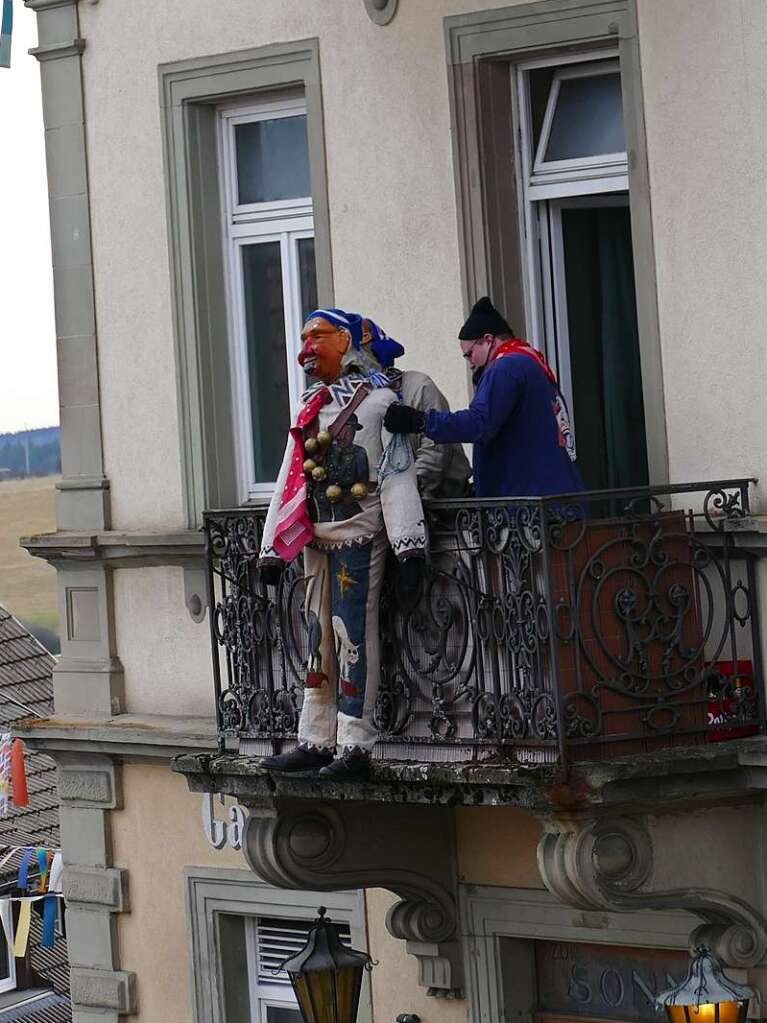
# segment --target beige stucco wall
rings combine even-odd
[[[369,311],[409,346],[408,364],[430,367],[455,403],[467,396],[463,366],[445,354],[462,311],[442,18],[449,14],[504,5],[507,0],[423,0],[405,4],[385,30],[371,24],[358,0],[261,0],[257,8],[243,0],[167,0],[81,6],[82,30],[89,43],[84,56],[104,437],[116,527],[164,526],[181,523],[181,495],[157,74],[158,63],[315,35],[320,39],[336,302]],[[767,7],[759,0],[638,0],[672,479],[761,472],[767,449],[767,424],[762,416],[761,327],[767,313],[767,294],[761,283],[767,225],[761,170],[767,150],[767,125],[762,115],[767,91]]]
[[[183,869],[188,866],[218,869],[246,869],[244,856],[227,847],[216,851],[206,842],[201,825],[201,797],[188,791],[184,778],[171,772],[166,763],[125,764],[122,769],[123,809],[110,814],[114,866],[129,868],[130,912],[117,916],[121,969],[137,972],[139,1009],[136,1023],[188,1023],[192,1019],[190,970]],[[462,1000],[440,1000],[428,997],[418,985],[418,962],[406,953],[404,944],[386,933],[384,922],[387,909],[396,897],[382,889],[367,892],[368,949],[378,964],[372,974],[375,1023],[391,1023],[399,1012],[416,1012],[424,1023],[466,1023],[467,1003]]]
[[[185,608],[183,570],[179,567],[157,567],[156,568],[114,570],[114,599],[116,630],[116,644],[125,672],[125,710],[131,713],[145,713],[213,716],[215,712],[208,621],[195,623]]]
[[[762,115],[767,99],[767,6],[759,0],[639,0],[640,34],[665,383],[671,478],[692,480],[741,474],[764,476],[767,465],[767,422],[763,414],[764,381],[763,325],[767,316],[767,290],[764,286],[767,222],[762,168],[767,154],[767,123]]]
[[[477,0],[423,0],[403,2],[395,20],[383,30],[369,20],[359,0],[217,0],[135,0],[81,6],[82,31],[88,42],[83,61],[85,83],[105,458],[111,484],[113,521],[116,528],[164,527],[182,522],[179,452],[157,71],[158,63],[316,36],[320,44],[336,303],[369,312],[410,349],[409,364],[430,367],[454,403],[466,399],[466,375],[453,343],[462,308],[442,17],[477,8]]]
[[[242,854],[227,847],[217,852],[208,844],[202,830],[200,796],[190,793],[183,778],[171,773],[167,764],[126,764],[122,769],[124,809],[110,814],[114,865],[129,868],[131,911],[117,916],[121,969],[137,972],[138,982],[139,1014],[133,1018],[139,1023],[188,1023],[192,1019],[190,975],[183,868],[187,866],[204,866],[241,869],[245,866]]]
[[[463,883],[495,885],[524,888],[544,888],[537,866],[536,856],[538,840],[542,832],[541,824],[528,812],[519,807],[459,807],[456,811],[456,837],[459,881]]]

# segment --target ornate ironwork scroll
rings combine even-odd
[[[662,746],[746,735],[761,727],[761,673],[752,560],[734,544],[733,524],[748,513],[748,480],[592,494],[538,500],[433,502],[426,509],[430,545],[426,578],[418,605],[410,608],[398,593],[396,560],[389,565],[380,611],[382,650],[381,681],[375,715],[384,756],[434,760],[505,754],[524,760],[590,759],[651,750]],[[206,513],[209,567],[214,594],[212,628],[220,732],[241,737],[280,740],[295,736],[309,644],[303,609],[304,585],[300,561],[291,565],[277,588],[264,585],[255,569],[264,517],[260,509]]]

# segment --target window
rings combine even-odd
[[[527,240],[527,266],[530,337],[547,352],[573,416],[579,468],[589,489],[609,489],[648,483],[647,450],[628,187],[628,173],[619,64],[616,52],[600,52],[524,62],[518,66],[516,79],[521,137],[520,171]]]
[[[228,293],[230,358],[239,499],[250,500],[269,495],[278,474],[289,424],[306,384],[297,360],[303,318],[318,305],[314,245],[314,222],[310,180],[306,106],[301,98],[220,110],[221,170]]]
[[[287,974],[279,969],[280,965],[303,946],[320,904],[326,906],[329,918],[340,927],[342,940],[358,949],[367,948],[363,892],[343,892],[323,893],[275,889],[243,870],[209,870],[186,868],[187,894],[194,982],[193,989],[195,1023],[300,1023],[300,1017]],[[359,1015],[359,1023],[371,1023],[370,982],[366,977],[363,984]]]
[[[288,976],[281,966],[289,958],[299,952],[306,942],[312,920],[287,919],[278,917],[245,917],[222,914],[219,923],[223,968],[226,1023],[301,1023],[301,1017]],[[352,944],[348,924],[341,928],[341,940],[348,945]]]
[[[668,453],[658,315],[656,273],[646,145],[636,5],[630,0],[539,0],[447,17],[446,36],[454,126],[452,134],[461,237],[461,264],[467,301],[489,293],[517,329],[544,350],[557,371],[572,413],[578,444],[578,463],[589,487],[668,481]],[[589,406],[597,411],[589,423]]]

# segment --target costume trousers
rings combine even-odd
[[[373,717],[380,679],[379,606],[388,546],[383,530],[369,543],[336,551],[322,551],[305,547],[304,556],[306,587],[305,613],[309,638],[309,654],[298,736],[300,743],[323,749],[351,750],[356,747],[370,752],[377,738]]]

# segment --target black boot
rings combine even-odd
[[[345,752],[319,771],[319,777],[325,780],[343,782],[358,782],[367,781],[370,776],[370,755],[364,751],[357,748],[351,751]]]
[[[299,745],[290,752],[278,755],[266,757],[261,760],[259,766],[272,771],[284,773],[297,773],[301,772],[316,773],[322,768],[332,763],[334,754],[328,750],[313,749],[303,745]]]

